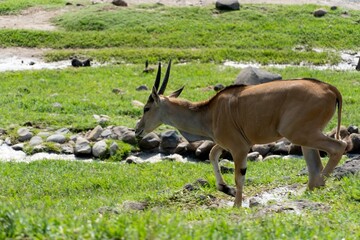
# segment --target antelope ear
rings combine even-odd
[[[173,97],[176,98],[180,95],[184,88],[184,86],[179,89],[170,94],[169,97]]]
[[[151,97],[154,101],[155,103],[159,103],[160,99],[158,93],[157,94],[157,90],[154,86],[152,89]]]

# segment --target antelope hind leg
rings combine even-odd
[[[216,185],[218,190],[227,194],[234,197],[236,196],[236,189],[227,185],[222,176],[221,173],[218,161],[223,151],[223,148],[216,144],[211,150],[209,156],[211,164],[212,164],[216,179]]]
[[[322,173],[323,167],[319,153],[320,152],[316,149],[312,149],[307,147],[302,147],[302,151],[308,168],[309,176],[308,186],[310,190],[312,190],[317,187],[324,186],[325,182],[324,178],[321,173]]]

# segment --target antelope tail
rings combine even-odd
[[[340,134],[341,120],[342,104],[342,97],[340,93],[340,92],[337,91],[337,101],[336,99],[337,104],[338,120],[337,124],[336,137],[337,140],[340,140]]]

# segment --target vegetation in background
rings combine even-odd
[[[272,5],[244,5],[240,11],[226,12],[219,12],[210,7],[188,7],[176,8],[157,5],[143,5],[125,8],[114,7],[110,4],[87,5],[81,8],[77,8],[55,18],[54,23],[60,27],[58,31],[20,30],[0,29],[0,46],[5,47],[13,46],[51,48],[57,50],[46,55],[49,60],[68,59],[71,55],[85,54],[99,61],[121,61],[135,63],[144,62],[146,58],[152,61],[171,58],[181,61],[195,61],[220,63],[226,60],[267,63],[293,63],[334,64],[340,61],[339,54],[331,50],[359,49],[358,40],[360,36],[360,12],[351,10],[347,15],[343,15],[343,9],[331,11],[323,18],[314,18],[311,13],[317,6],[311,5],[290,6]]]

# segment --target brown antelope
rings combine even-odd
[[[159,62],[157,76],[151,94],[145,106],[143,115],[136,127],[136,136],[140,137],[156,128],[162,124],[168,124],[178,129],[182,135],[190,141],[202,139],[212,139],[216,144],[212,149],[209,157],[215,173],[217,189],[226,193],[235,196],[234,206],[241,207],[243,188],[247,166],[246,157],[252,145],[272,142],[284,137],[293,143],[302,146],[302,151],[308,167],[309,175],[308,187],[311,189],[325,185],[325,177],[329,176],[341,158],[347,145],[339,139],[339,131],[341,119],[342,97],[339,91],[332,85],[313,79],[299,79],[275,81],[253,86],[237,85],[229,86],[219,92],[209,100],[200,102],[193,102],[178,99],[183,87],[168,96],[163,96],[169,78],[171,61],[170,60],[162,85],[159,90],[161,67]],[[236,189],[228,187],[221,175],[218,160],[224,148],[232,154],[235,166],[235,179]],[[336,139],[325,136],[322,131],[336,111],[337,104],[338,115]],[[319,150],[327,152],[329,157],[328,164],[323,168],[319,154]]]

